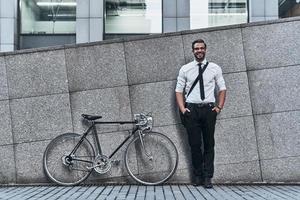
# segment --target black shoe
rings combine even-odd
[[[211,189],[209,188],[213,188],[213,185],[211,181],[211,178],[205,178],[204,181],[204,188]]]
[[[193,186],[199,186],[203,185],[203,178],[199,176],[195,176],[192,183]]]

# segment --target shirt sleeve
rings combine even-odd
[[[179,74],[177,78],[177,82],[175,92],[178,92],[183,93],[186,83],[186,79],[184,71],[183,72],[182,67],[179,71]]]
[[[222,70],[218,65],[218,68],[217,73],[215,78],[217,86],[218,86],[219,90],[219,91],[226,90],[225,80],[224,79],[222,74]]]

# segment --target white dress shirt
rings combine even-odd
[[[215,102],[215,95],[214,93],[216,84],[221,92],[221,90],[226,90],[225,82],[222,73],[222,69],[217,64],[210,62],[207,67],[203,74],[203,78],[205,98],[202,102],[200,95],[199,80],[187,98],[187,95],[192,85],[197,77],[199,73],[199,69],[198,62],[195,60],[181,67],[179,74],[177,78],[177,83],[175,91],[182,93],[185,91],[186,102],[191,103],[196,103]],[[207,63],[206,58],[202,63],[202,67]]]

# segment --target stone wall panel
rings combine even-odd
[[[69,98],[69,94],[58,94],[54,95],[37,97],[18,99],[14,99],[10,102],[12,122],[12,128],[14,140],[16,143],[33,141],[53,138],[58,135],[67,132],[72,132],[73,128],[72,126],[70,105]]]
[[[235,118],[218,120],[216,125],[215,136],[215,164],[225,164],[246,162],[258,160],[258,152],[256,143],[256,139],[254,125],[252,116],[245,117]]]
[[[258,145],[259,150],[261,159],[271,159],[285,157],[300,156],[300,111],[291,111],[289,112],[276,113],[261,115],[255,115],[255,122],[256,130]]]
[[[172,124],[179,123],[179,120],[177,111],[178,111],[176,104],[175,95],[175,81],[166,81],[164,82],[156,82],[130,86],[130,99],[133,113],[146,113],[144,114],[151,113],[154,117],[154,126],[159,126]]]
[[[253,114],[259,114],[276,112],[298,110],[300,109],[300,100],[299,102],[300,94],[300,84],[299,73],[300,65],[296,66],[292,66],[272,69],[268,69],[253,71],[248,72],[248,76],[250,81],[250,92],[253,109]]]
[[[13,145],[7,145],[3,146],[0,146],[0,158],[1,156],[0,165],[0,184],[11,184],[16,182],[15,177],[16,177],[15,166],[15,161],[14,150]]]
[[[184,56],[183,47],[181,36],[171,36],[169,37],[164,37],[152,39],[125,42],[125,50],[127,70],[129,85],[141,83],[154,82],[172,80],[176,78],[178,74],[180,68],[185,62]]]
[[[243,182],[245,183],[260,182],[262,181],[260,173],[260,169],[259,162],[257,161],[252,161],[250,162],[235,163],[229,164],[216,164],[215,167],[215,175],[213,181],[217,183],[224,183]]]
[[[45,140],[47,141],[32,142],[28,143],[17,144],[15,148],[16,162],[17,183],[20,184],[38,183],[42,183],[49,182],[49,181],[44,173],[43,166],[43,154],[47,146],[50,141]]]
[[[6,57],[2,56],[0,58],[0,100],[4,100],[8,99],[8,93],[7,76],[6,71],[5,58]]]
[[[246,72],[240,72],[242,73],[237,73],[225,74],[224,77],[226,85],[227,90],[226,95],[226,99],[225,103],[224,108],[218,117],[218,118],[222,119],[223,118],[228,118],[246,116],[252,115],[252,111],[250,97],[248,82],[248,78]]]
[[[248,70],[271,68],[292,65],[300,65],[300,58],[298,53],[300,50],[300,42],[299,38],[300,32],[300,21],[292,21],[294,22],[278,23],[270,24],[262,26],[254,26],[246,27],[242,29],[245,56]]]
[[[123,43],[113,43],[111,44],[95,45],[87,47],[80,47],[67,49],[65,50],[66,56],[66,63],[67,67],[69,84],[69,88],[71,92],[112,87],[128,85],[127,80],[125,61],[124,50]]]
[[[5,58],[6,62],[8,84],[9,86],[9,98],[20,98],[37,96],[61,93],[68,92],[68,87],[64,51],[62,50],[55,50],[53,51],[46,51],[36,52],[24,54],[10,55]]]
[[[1,126],[0,133],[0,145],[8,144],[12,144],[13,142],[12,130],[11,123],[10,109],[8,100],[4,100],[6,101],[0,101],[0,117],[1,115],[0,122],[0,128]]]
[[[107,89],[89,90],[80,92],[76,92],[71,94],[71,106],[73,118],[74,131],[78,133],[82,133],[87,127],[86,121],[84,121],[81,115],[82,114],[98,115],[102,116],[102,121],[129,121],[133,120],[131,113],[130,103],[129,98],[129,91],[127,86],[123,86],[125,87],[105,88]],[[100,124],[102,125],[97,125],[97,132],[111,132],[115,131],[126,130],[132,126],[130,124],[118,125],[120,124],[110,125],[104,125]]]
[[[299,182],[300,176],[299,172],[300,166],[300,157],[298,156],[296,157],[289,157],[276,159],[264,160],[261,161],[262,171],[263,180],[267,182]]]

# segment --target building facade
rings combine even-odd
[[[226,25],[269,20],[300,15],[300,0],[193,0],[0,0],[0,52],[39,47],[99,41],[115,38],[152,34],[172,32],[202,28]]]

